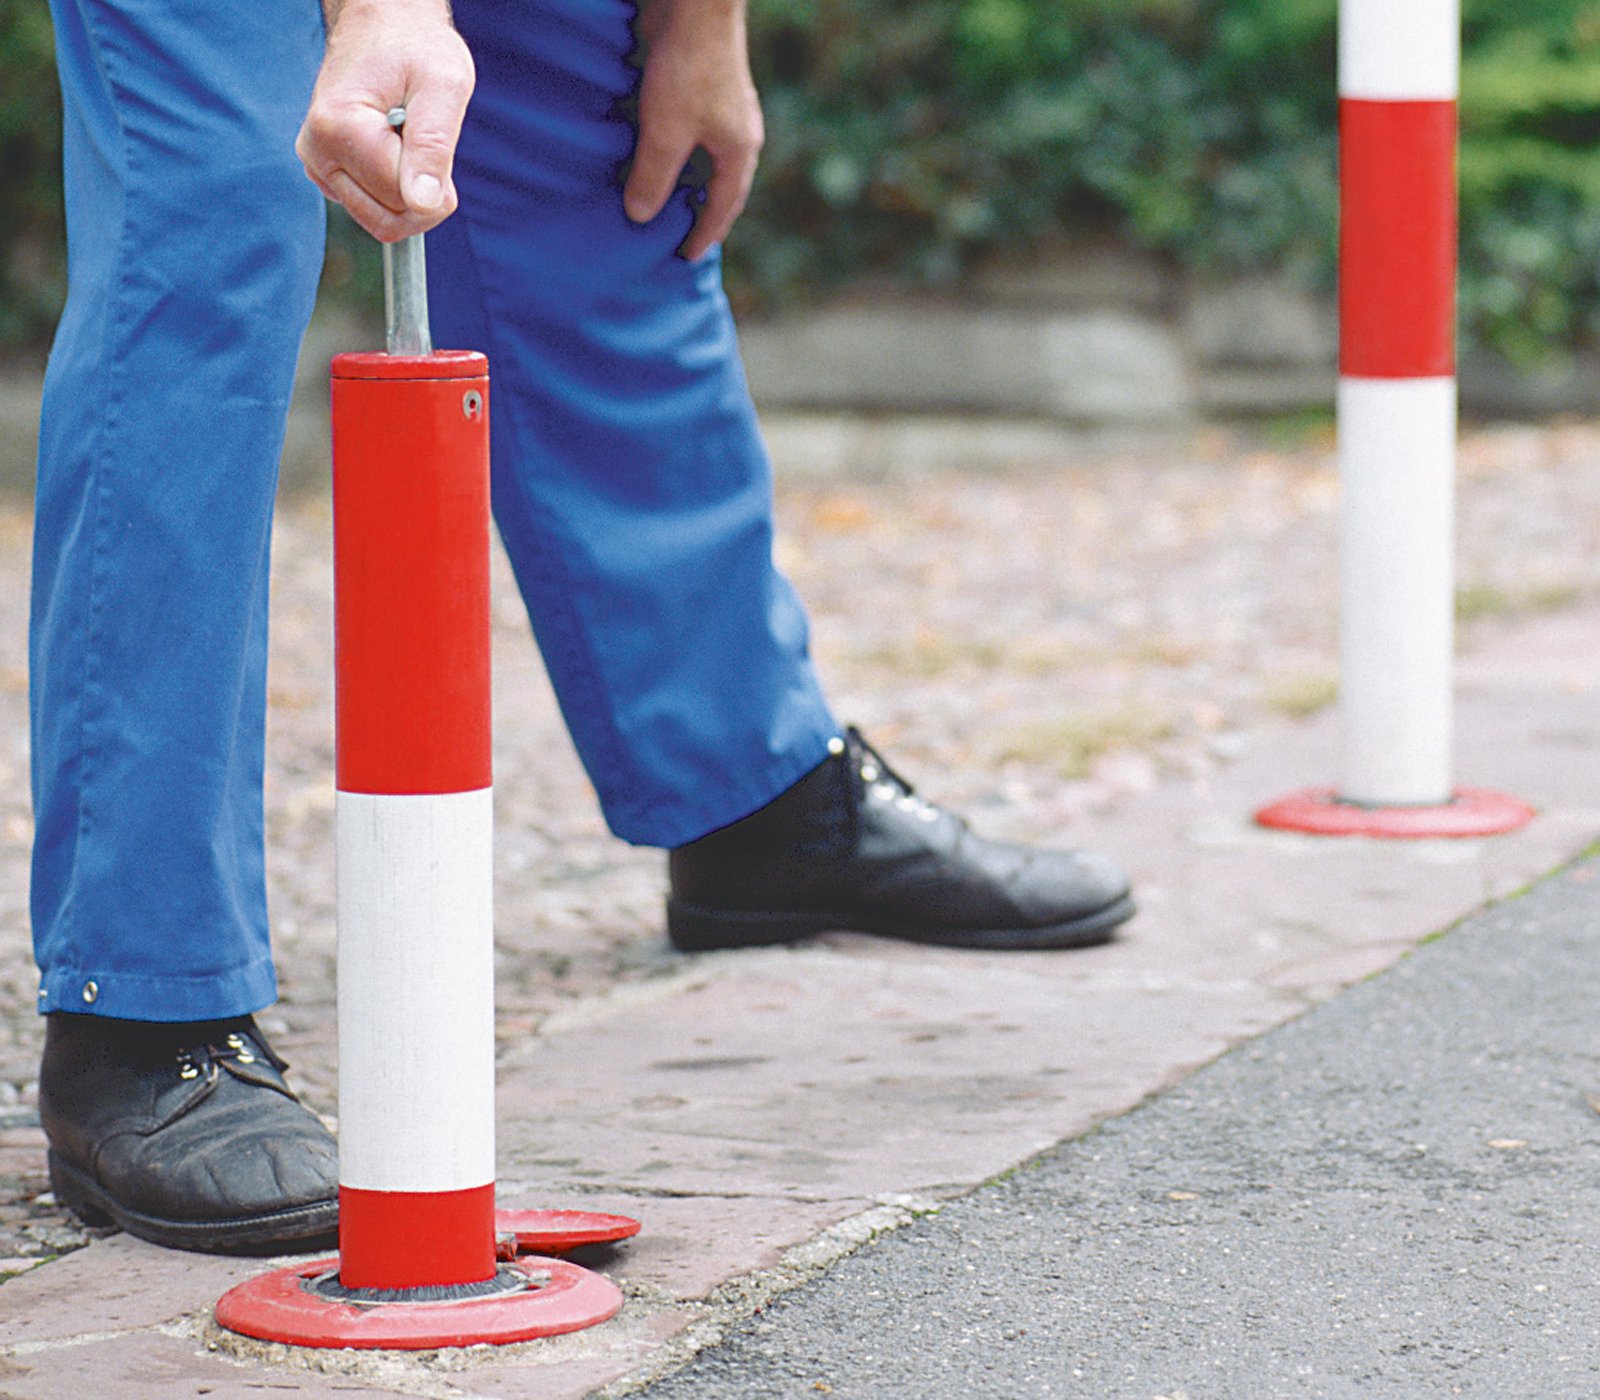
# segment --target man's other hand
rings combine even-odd
[[[764,136],[762,113],[750,71],[743,0],[644,0],[643,25],[646,53],[639,99],[638,142],[624,194],[625,211],[634,222],[647,223],[661,212],[677,187],[685,167],[698,150],[708,158],[710,172],[692,230],[679,251],[685,259],[695,260],[725,238],[746,203]]]
[[[454,211],[458,202],[451,171],[456,144],[475,79],[473,59],[451,23],[445,0],[328,0],[328,37],[322,67],[295,147],[309,177],[327,197],[341,204],[371,235],[387,243],[427,231]],[[403,136],[389,124],[387,113],[396,106],[407,109]]]

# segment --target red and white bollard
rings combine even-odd
[[[1256,814],[1263,825],[1326,834],[1415,837],[1485,835],[1516,829],[1534,816],[1527,804],[1494,792],[1453,788],[1454,497],[1457,415],[1455,348],[1457,209],[1456,160],[1460,22],[1458,0],[1341,0],[1339,50],[1341,192],[1339,446],[1342,491],[1341,688],[1344,758],[1341,787],[1295,793]]]
[[[427,1348],[520,1340],[592,1326],[616,1312],[622,1296],[611,1282],[563,1260],[516,1257],[518,1246],[557,1249],[625,1237],[639,1228],[624,1217],[495,1210],[490,661],[488,365],[481,353],[430,351],[419,238],[387,261],[391,354],[340,354],[332,364],[336,621],[340,1256],[267,1274],[231,1290],[217,1306],[219,1324],[252,1336],[310,1346]]]
[[[353,1288],[478,1282],[494,1273],[492,834],[488,644],[487,362],[480,354],[340,355],[333,361],[334,513],[336,583],[338,964],[341,1279]]]

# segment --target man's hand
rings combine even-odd
[[[624,190],[624,206],[630,219],[644,224],[658,215],[674,192],[685,167],[698,150],[709,158],[710,174],[693,229],[679,251],[688,260],[699,258],[727,235],[746,202],[764,137],[760,105],[749,68],[743,0],[644,0],[644,35],[647,46],[639,102],[639,133],[633,166]]]
[[[446,0],[327,0],[328,38],[323,62],[296,148],[310,179],[380,241],[391,242],[426,231],[453,212],[458,202],[451,174],[455,146],[475,78],[471,56],[451,23]],[[407,112],[403,137],[390,126],[386,114],[396,106]]]

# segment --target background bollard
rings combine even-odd
[[[1340,169],[1340,374],[1337,412],[1341,482],[1341,714],[1344,754],[1341,786],[1296,793],[1257,812],[1262,825],[1317,833],[1408,837],[1483,835],[1512,830],[1532,819],[1531,807],[1498,793],[1453,787],[1454,497],[1457,416],[1455,353],[1457,206],[1456,157],[1460,22],[1458,0],[1341,0],[1339,17]]]
[[[420,236],[386,254],[389,354],[339,354],[333,364],[340,1171],[339,1256],[266,1274],[230,1290],[217,1305],[220,1325],[259,1338],[311,1346],[423,1348],[521,1340],[589,1327],[615,1314],[622,1296],[611,1282],[563,1260],[516,1257],[519,1247],[572,1245],[627,1237],[637,1222],[572,1212],[506,1212],[497,1223],[495,1201],[490,657],[488,364],[480,353],[430,350]]]

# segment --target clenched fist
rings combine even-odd
[[[311,180],[377,239],[390,243],[428,230],[453,212],[458,202],[451,174],[455,147],[476,76],[469,52],[453,26],[444,0],[327,0],[328,38],[322,67],[295,147]],[[395,106],[407,109],[403,135],[390,126],[387,115]]]

